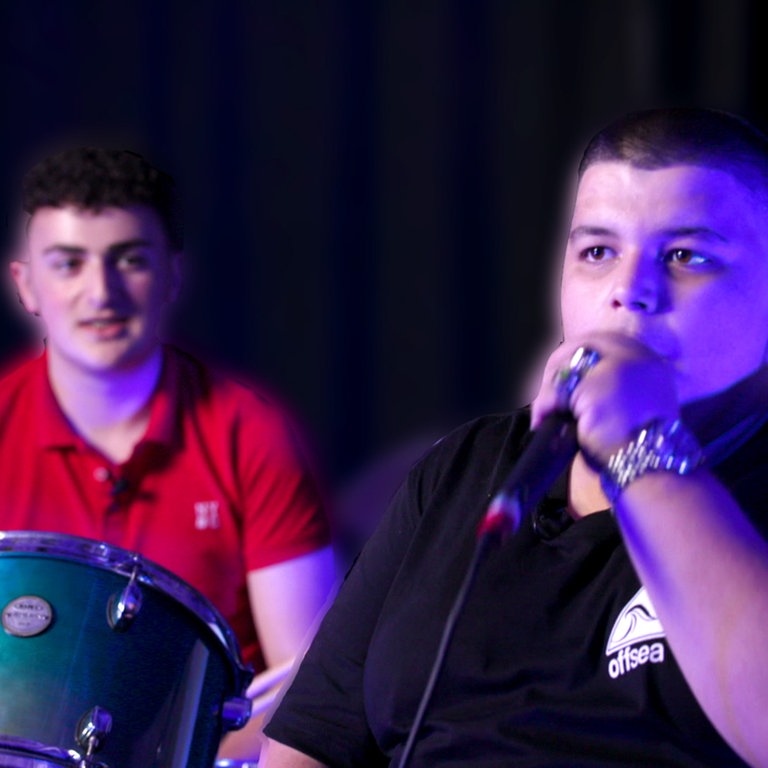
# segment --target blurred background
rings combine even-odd
[[[427,441],[472,415],[522,404],[532,363],[553,330],[546,304],[551,293],[552,258],[559,246],[563,185],[570,181],[576,152],[593,131],[622,111],[664,104],[712,106],[740,112],[766,129],[768,114],[764,96],[766,5],[759,0],[446,0],[442,2],[341,0],[0,0],[0,202],[6,241],[13,226],[12,200],[20,171],[61,144],[98,142],[138,150],[178,178],[187,205],[187,283],[166,337],[226,369],[262,384],[294,411],[330,489],[340,492],[392,459],[395,473]],[[0,305],[0,355],[6,359],[28,342],[13,301]]]

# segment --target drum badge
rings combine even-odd
[[[40,597],[32,595],[25,595],[14,599],[5,606],[2,612],[2,626],[8,634],[18,637],[31,637],[41,634],[50,626],[53,620],[53,611],[51,606],[47,601]]]

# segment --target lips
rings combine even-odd
[[[79,327],[101,340],[109,340],[122,336],[126,329],[128,322],[128,318],[124,317],[110,316],[112,317],[92,318],[78,322]]]

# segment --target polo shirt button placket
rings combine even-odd
[[[99,494],[103,508],[107,512],[113,512],[117,507],[117,500],[114,493],[115,479],[114,473],[110,467],[104,464],[100,464],[93,469],[92,475],[93,479],[100,485]]]
[[[124,491],[123,484],[117,477],[117,472],[112,468],[103,464],[99,464],[93,470],[92,475],[94,480],[102,486],[101,495],[104,506],[105,512],[110,515],[119,510],[124,504],[124,500],[121,496]]]
[[[97,466],[93,471],[93,479],[100,483],[104,483],[108,481],[111,477],[111,473],[108,467],[102,466]]]
[[[103,501],[102,526],[103,536],[106,540],[119,546],[127,546],[125,539],[128,522],[128,515],[130,500],[126,481],[120,468],[103,465],[94,469],[94,478],[103,484],[102,497]]]

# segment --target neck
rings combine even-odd
[[[571,516],[576,519],[607,509],[610,505],[602,490],[599,474],[590,468],[580,451],[576,456],[571,467],[569,478],[568,501],[568,506]]]
[[[120,462],[127,460],[136,444],[145,433],[149,420],[149,402],[159,379],[162,365],[162,350],[158,347],[152,354],[134,366],[116,370],[101,371],[84,369],[50,351],[48,355],[48,374],[56,400],[72,425],[81,436],[113,461]]]

